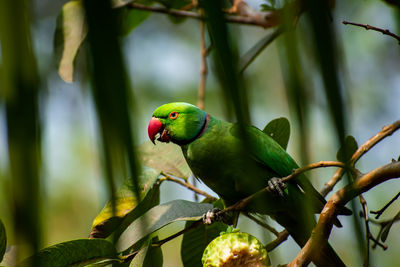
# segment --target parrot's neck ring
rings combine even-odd
[[[199,132],[192,141],[202,136],[205,132],[208,126],[210,120],[210,116],[211,115],[207,114],[205,121],[200,131]]]
[[[207,130],[210,119],[210,115],[208,113],[205,119],[203,125],[197,134],[192,139],[185,141],[172,141],[175,143],[181,146],[184,145],[186,145],[192,142],[203,135],[205,132]]]

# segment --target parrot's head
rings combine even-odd
[[[151,141],[155,144],[155,139],[159,136],[157,140],[164,142],[168,142],[170,141],[180,145],[189,143],[198,137],[206,128],[208,120],[208,116],[206,112],[193,105],[182,102],[176,102],[163,105],[159,107],[155,110],[148,126],[148,134]]]

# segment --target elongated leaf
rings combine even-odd
[[[154,247],[150,244],[153,243],[149,240],[146,244],[138,253],[131,262],[129,266],[132,267],[162,267],[163,263],[163,257],[161,249],[162,248],[158,246]]]
[[[122,35],[127,35],[133,30],[137,27],[143,22],[149,18],[152,13],[147,11],[138,10],[126,8],[121,8],[117,10],[120,24],[120,32],[118,32]]]
[[[141,170],[136,157],[135,144],[133,136],[134,122],[131,118],[135,117],[131,108],[133,98],[131,94],[130,81],[126,70],[122,52],[115,13],[112,9],[109,1],[84,0],[83,5],[85,9],[86,20],[88,25],[88,34],[87,38],[88,48],[88,62],[91,84],[91,89],[95,104],[102,144],[102,156],[104,160],[104,168],[105,178],[107,182],[111,201],[114,202],[116,193],[116,181],[117,177],[121,177],[121,173],[131,179],[133,187],[132,189],[136,197],[140,198],[140,192],[138,177]]]
[[[283,32],[283,27],[279,27],[279,28],[270,34],[269,34],[263,38],[258,42],[248,51],[240,58],[239,63],[239,67],[240,72],[243,72],[253,61],[259,54]]]
[[[4,226],[1,220],[0,221],[0,263],[3,259],[3,257],[5,253],[7,244],[6,231]]]
[[[81,1],[70,1],[65,4],[57,18],[57,22],[54,41],[56,56],[58,59],[58,73],[63,80],[67,82],[73,82],[74,78],[74,62],[77,54],[87,34],[87,28],[84,16],[84,12]]]
[[[117,259],[115,247],[111,242],[103,239],[79,239],[60,243],[55,245],[41,250],[31,257],[18,264],[17,266],[31,266],[33,261],[39,262],[41,267],[52,267],[56,266],[58,267],[69,266],[74,264],[83,266],[98,261],[103,261],[107,259]]]
[[[143,165],[171,174],[178,177],[185,178],[185,179],[189,177],[191,173],[191,171],[184,158],[181,150],[178,146],[159,142],[155,146],[149,141],[139,146],[138,152],[142,161]]]
[[[358,145],[354,137],[352,136],[347,136],[345,139],[343,144],[339,149],[336,156],[338,160],[344,162],[348,162],[351,158],[351,157],[357,149],[358,147]]]
[[[132,223],[121,236],[118,246],[118,251],[123,251],[127,249],[143,238],[157,230],[173,222],[180,221],[195,221],[200,219],[204,213],[213,208],[213,204],[199,203],[182,200],[175,200],[158,206],[151,209]]]
[[[0,95],[5,122],[1,125],[7,138],[9,175],[7,178],[10,182],[9,203],[13,203],[10,210],[16,235],[15,243],[24,244],[24,251],[33,253],[39,249],[42,236],[40,215],[41,193],[42,188],[40,171],[41,161],[41,118],[39,110],[40,78],[33,44],[35,39],[31,36],[31,11],[28,4],[23,1],[0,1],[0,32],[2,71],[0,81]]]
[[[204,0],[199,2],[204,9],[208,29],[213,45],[213,55],[215,66],[224,96],[225,105],[229,115],[233,109],[245,143],[247,140],[245,130],[243,124],[250,124],[250,116],[248,106],[248,100],[242,77],[239,73],[237,64],[238,62],[238,54],[235,46],[236,42],[231,39],[222,11],[223,5],[222,1]]]
[[[121,233],[129,224],[148,210],[159,203],[159,183],[157,182],[160,174],[158,171],[151,168],[144,167],[139,179],[140,193],[141,202],[138,201],[132,190],[131,180],[128,178],[117,192],[115,200],[115,214],[113,213],[113,209],[111,201],[107,202],[106,206],[102,210],[95,219],[92,226],[90,237],[95,238],[105,238],[115,231]]]
[[[280,146],[286,150],[288,143],[290,135],[290,124],[287,118],[281,117],[282,118],[278,118],[271,121],[264,127],[263,132],[273,138]]]
[[[345,102],[343,97],[347,94],[343,94],[339,77],[340,56],[334,28],[335,25],[329,15],[330,13],[328,1],[310,0],[303,1],[307,8],[310,21],[311,30],[313,31],[316,57],[319,62],[321,72],[324,83],[324,88],[329,110],[335,126],[338,140],[341,145],[344,141],[346,132]]]
[[[285,13],[285,18],[284,22],[287,29],[281,40],[282,42],[279,48],[280,59],[283,77],[288,98],[289,108],[294,114],[298,126],[299,140],[296,141],[300,144],[300,155],[301,163],[305,164],[309,162],[309,149],[310,149],[308,137],[308,118],[310,98],[307,90],[308,86],[306,86],[303,79],[304,75],[299,49],[299,39],[292,27],[293,19],[291,15]]]
[[[385,242],[388,236],[389,232],[395,221],[396,221],[400,219],[400,212],[398,212],[396,216],[385,226],[385,228],[382,233],[381,238],[382,241]]]

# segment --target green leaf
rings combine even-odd
[[[119,28],[120,32],[118,33],[122,35],[127,35],[133,30],[137,27],[143,22],[149,18],[152,13],[152,12],[134,9],[126,8],[120,8],[117,10],[118,14],[118,21],[120,25]]]
[[[399,220],[400,218],[400,212],[398,212],[394,217],[385,227],[382,233],[381,238],[382,241],[385,242],[388,236],[389,232],[395,221]]]
[[[279,36],[284,32],[283,27],[280,27],[270,34],[267,35],[259,41],[241,57],[238,64],[239,65],[238,67],[241,73],[246,69],[261,52]]]
[[[85,21],[84,10],[81,1],[70,1],[65,4],[58,16],[54,40],[54,43],[58,65],[58,73],[63,80],[67,82],[73,82],[74,78],[74,62],[77,54],[87,34],[87,27]]]
[[[276,141],[280,146],[286,150],[288,143],[290,135],[290,124],[287,118],[281,117],[282,118],[278,118],[271,121],[264,127],[263,132],[268,135]]]
[[[132,223],[121,235],[118,246],[119,251],[124,251],[148,235],[173,222],[180,221],[195,221],[200,219],[204,213],[213,208],[213,204],[191,202],[184,200],[176,200],[159,205],[151,209]]]
[[[221,232],[225,231],[229,226],[221,222],[217,222],[210,225],[202,225],[192,230],[187,232],[183,235],[183,239],[181,245],[181,257],[183,265],[190,267],[202,266],[201,260],[204,250],[207,246],[215,237],[219,236]],[[220,199],[213,202],[213,206],[222,209],[224,208],[224,202]],[[189,228],[194,222],[187,222],[184,228]],[[206,198],[202,203],[207,203]]]
[[[316,45],[314,51],[316,60],[319,64],[320,72],[323,78],[325,94],[328,107],[335,126],[339,143],[342,145],[345,138],[346,130],[346,104],[345,99],[346,93],[342,90],[347,88],[346,87],[342,88],[340,76],[341,76],[340,66],[343,61],[339,52],[341,49],[338,45],[336,34],[330,13],[330,9],[328,1],[312,0],[305,0],[304,3],[308,8],[308,15],[310,24],[308,28],[313,34],[313,38],[312,43]]]
[[[90,237],[95,238],[105,238],[115,231],[117,236],[124,231],[129,224],[148,210],[159,203],[159,183],[157,182],[160,174],[159,172],[151,168],[144,167],[140,176],[139,175],[140,196],[142,200],[139,204],[132,189],[131,179],[127,179],[118,191],[115,200],[115,215],[113,212],[111,200],[106,205],[95,219],[92,226]]]
[[[83,266],[110,259],[118,260],[114,245],[109,241],[102,239],[81,239],[77,240],[74,240],[61,243],[55,245],[41,250],[17,265],[18,266],[30,266],[37,259],[41,267],[53,267],[55,266],[60,267],[73,265],[79,266]]]
[[[138,254],[137,254],[131,262],[129,266],[132,267],[162,267],[163,263],[163,257],[161,247],[157,246],[151,246],[152,242],[149,240],[143,248],[139,250]]]
[[[349,161],[350,160],[352,156],[358,148],[358,145],[354,137],[352,136],[347,136],[344,141],[344,144],[339,149],[336,156],[338,160],[345,163]]]
[[[0,221],[0,262],[2,261],[6,250],[7,242],[6,231],[4,226],[1,220]]]
[[[175,176],[187,179],[190,175],[191,171],[184,158],[181,149],[177,146],[172,145],[159,142],[155,145],[148,141],[139,146],[138,153],[140,156],[143,165],[150,167],[163,172],[171,174]]]
[[[244,125],[250,123],[250,115],[248,105],[248,99],[242,75],[239,75],[238,62],[238,55],[237,42],[230,37],[232,37],[226,24],[222,10],[224,8],[223,1],[216,1],[208,0],[206,1],[200,1],[200,3],[204,9],[204,13],[207,18],[206,22],[208,31],[210,36],[213,48],[213,61],[215,65],[215,70],[222,89],[227,114],[234,114],[244,141],[244,145],[246,145],[247,139]]]

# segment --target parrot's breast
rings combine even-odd
[[[210,124],[210,128],[199,138],[188,145],[181,147],[186,160],[194,175],[204,182],[207,186],[220,196],[228,205],[236,202],[258,191],[267,186],[267,182],[270,176],[266,169],[257,162],[252,159],[246,151],[243,151],[243,144],[235,137],[230,134],[230,128],[233,124],[222,122],[215,124]],[[272,213],[283,208],[280,198],[266,194],[262,200],[262,207],[256,212],[267,213]],[[253,208],[257,206],[252,205]]]

